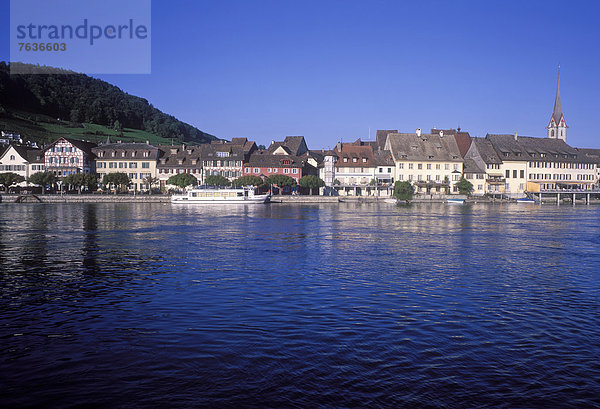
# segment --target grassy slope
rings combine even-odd
[[[61,121],[42,115],[37,115],[24,112],[11,111],[12,117],[0,117],[0,130],[20,133],[25,140],[30,140],[45,144],[49,143],[61,137],[65,137],[96,142],[105,142],[108,136],[113,141],[120,140],[124,142],[143,142],[148,141],[152,144],[171,144],[171,140],[159,136],[145,131],[125,128],[122,133],[106,127],[102,125],[85,123],[83,124],[77,124],[66,121]]]

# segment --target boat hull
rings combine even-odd
[[[201,198],[196,198],[185,196],[176,195],[178,196],[172,196],[171,203],[204,204],[262,204],[266,203],[270,201],[270,195],[265,195],[255,196],[251,198],[245,197],[237,198],[223,197]]]

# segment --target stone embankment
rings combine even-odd
[[[151,203],[166,203],[170,202],[170,196],[164,195],[113,195],[87,194],[77,195],[79,194],[69,195],[52,194],[40,195],[27,195],[7,194],[0,196],[0,202],[7,203],[83,203],[123,203],[128,202]]]

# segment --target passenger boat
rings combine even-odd
[[[465,199],[455,198],[449,198],[451,199],[447,199],[447,204],[457,204],[461,205],[465,203]]]
[[[172,203],[187,203],[210,204],[261,204],[269,202],[271,197],[270,193],[264,194],[256,194],[255,188],[250,186],[235,188],[221,188],[201,186],[188,190],[183,195],[174,195],[170,198]]]

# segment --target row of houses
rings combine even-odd
[[[24,146],[9,145],[0,156],[0,172],[14,172],[27,178],[33,173],[44,171],[52,172],[59,178],[75,173],[97,173],[101,178],[108,173],[122,172],[128,175],[135,190],[149,189],[144,179],[151,176],[158,179],[161,187],[166,186],[169,177],[185,172],[195,176],[200,184],[210,175],[219,175],[231,180],[241,176],[252,175],[264,178],[279,174],[289,176],[297,180],[306,175],[316,175],[325,181],[324,194],[347,195],[391,195],[394,181],[408,181],[414,186],[416,193],[433,195],[459,193],[456,185],[463,176],[472,183],[475,195],[499,195],[518,198],[528,191],[535,192],[557,189],[591,189],[598,184],[600,168],[600,150],[573,148],[562,139],[489,134],[484,137],[471,137],[468,132],[452,129],[441,130],[433,128],[428,134],[418,129],[413,133],[400,133],[396,130],[379,130],[375,141],[363,141],[359,139],[351,143],[339,143],[331,150],[309,150],[303,136],[290,136],[279,142],[272,142],[267,149],[259,149],[256,143],[245,138],[235,138],[231,141],[221,141],[200,145],[155,146],[148,143],[105,143],[100,145],[66,138],[59,139],[43,150]]]

